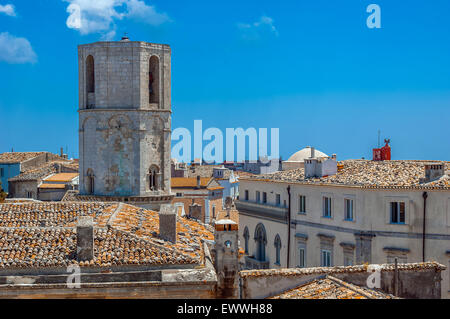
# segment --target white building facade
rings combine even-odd
[[[401,161],[388,161],[376,163],[369,161],[358,161],[356,166],[350,161],[343,161],[344,168],[334,176],[310,178],[305,178],[303,169],[240,179],[240,197],[237,205],[240,215],[240,242],[246,253],[246,268],[305,267],[351,265],[367,263],[391,263],[397,258],[399,263],[429,261],[436,261],[450,267],[450,185],[448,175],[439,176],[435,181],[417,182],[425,175],[424,162],[410,161],[404,165]],[[442,273],[442,298],[450,298],[450,278],[448,269]],[[364,169],[374,176],[364,176]],[[400,182],[394,182],[398,174]],[[419,177],[418,172],[424,172]]]

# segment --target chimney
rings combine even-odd
[[[445,173],[445,168],[444,163],[431,163],[425,165],[425,178],[424,182],[427,183],[434,180],[441,178]]]
[[[63,152],[63,147],[61,147],[60,150],[60,157],[63,157],[64,153]]]
[[[79,216],[78,219],[76,228],[77,240],[77,261],[83,261],[92,260],[94,257],[94,235],[93,222],[93,218],[89,216]]]
[[[177,230],[176,231],[177,221],[177,213],[176,207],[170,204],[162,204],[159,214],[159,229],[160,237],[165,240],[169,241],[176,244]]]
[[[337,159],[337,155],[336,154],[332,154],[332,157],[331,158],[336,161]]]
[[[315,148],[313,147],[311,147],[311,158],[315,158]]]
[[[199,175],[197,175],[197,186],[195,186],[199,189],[201,185],[201,181],[200,183],[201,180]]]

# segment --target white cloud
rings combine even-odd
[[[8,4],[4,5],[0,5],[0,13],[4,13],[9,16],[16,16],[15,7],[11,4]]]
[[[170,19],[166,13],[160,13],[156,12],[155,7],[153,6],[146,5],[144,1],[138,0],[130,0],[126,2],[128,11],[127,16],[128,17],[137,19],[149,24],[157,26],[166,22],[170,21]]]
[[[0,33],[0,61],[4,61],[13,64],[30,63],[34,63],[37,61],[37,57],[30,43],[27,39],[23,38],[16,37],[12,35],[7,32],[2,32],[4,33]]]
[[[270,34],[275,36],[279,35],[278,31],[275,26],[272,18],[264,15],[259,18],[259,20],[255,22],[250,24],[246,23],[237,23],[238,28],[242,31],[242,37],[245,39],[249,39],[254,40],[260,38],[264,34]]]
[[[116,21],[128,18],[154,25],[159,25],[170,20],[168,16],[164,13],[158,13],[154,6],[147,5],[143,0],[62,0],[69,3],[67,10],[69,16],[66,22],[67,27],[78,30],[81,34],[102,33],[102,39],[112,39],[115,35]]]

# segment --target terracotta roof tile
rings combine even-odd
[[[82,266],[145,265],[182,264],[190,264],[199,265],[203,263],[204,257],[202,241],[215,239],[212,233],[205,225],[182,218],[178,218],[177,230],[178,234],[176,244],[160,239],[158,230],[159,224],[159,217],[158,213],[126,204],[112,203],[74,202],[44,203],[30,203],[0,204],[0,268],[17,267],[63,267],[76,262],[76,225],[78,216],[92,216],[94,221],[94,260],[78,263]]]
[[[31,159],[47,152],[6,152],[0,154],[0,163],[18,163]]]
[[[399,298],[387,293],[364,287],[360,287],[343,281],[328,275],[324,278],[316,279],[300,286],[269,298],[267,299],[399,299]]]
[[[428,183],[424,183],[420,180],[425,177],[424,165],[432,162],[430,161],[396,160],[388,161],[352,160],[345,160],[338,163],[343,166],[335,175],[318,178],[305,178],[304,169],[302,168],[277,172],[269,174],[256,175],[244,178],[247,180],[257,180],[264,181],[285,182],[303,184],[334,185],[339,185],[368,188],[431,188],[450,189],[450,178],[448,174],[437,180]],[[450,163],[446,161],[446,171],[450,171]]]

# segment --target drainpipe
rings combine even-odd
[[[290,232],[291,214],[291,193],[290,191],[291,189],[289,184],[287,188],[288,196],[288,230],[287,235],[288,233],[287,248],[287,268],[289,268],[290,260],[290,236],[291,238]]]
[[[422,246],[423,246],[422,252],[423,262],[425,262],[425,246],[426,228],[426,200],[428,196],[427,192],[423,192],[423,230],[423,242]]]

